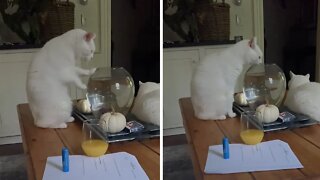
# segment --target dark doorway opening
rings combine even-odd
[[[123,67],[132,75],[136,88],[136,92],[138,91],[139,81],[145,82],[149,81],[154,82],[160,82],[160,2],[157,0],[111,0],[112,13],[111,17],[112,31],[112,53],[111,64],[112,66]]]
[[[290,79],[289,74],[290,70],[296,74],[300,74],[304,75],[310,73],[310,81],[315,81],[316,55],[316,43],[317,21],[317,14],[318,0],[263,0],[264,12],[264,25],[265,47],[264,51],[265,53],[265,63],[274,63],[281,67],[285,74],[288,81]]]

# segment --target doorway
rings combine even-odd
[[[135,92],[138,93],[139,81],[145,82],[149,81],[160,83],[160,6],[160,2],[156,0],[111,0],[112,13],[111,17],[112,49],[111,65],[117,67],[123,67],[132,75],[135,86]]]
[[[302,0],[263,0],[264,22],[264,43],[265,63],[275,63],[284,71],[287,81],[290,79],[289,72],[291,71],[297,74],[305,75],[306,74],[310,74],[310,81],[315,81],[316,77],[316,60],[317,28],[317,22],[318,0],[310,0],[306,1]]]

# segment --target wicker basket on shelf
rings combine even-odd
[[[48,5],[46,22],[45,22],[44,26],[45,28],[43,34],[44,32],[44,40],[47,41],[68,31],[72,29],[74,29],[74,11],[75,5],[73,2],[69,2],[69,0],[65,1],[57,0],[52,0]]]
[[[228,4],[223,0],[220,2],[209,0],[198,0],[195,4],[195,13],[196,13],[199,36],[200,41],[222,41],[229,40],[230,32],[230,5]]]

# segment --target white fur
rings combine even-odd
[[[209,55],[199,63],[194,72],[191,83],[191,98],[195,115],[199,119],[211,120],[220,119],[226,119],[226,114],[230,117],[235,117],[236,115],[232,109],[234,98],[234,90],[237,78],[241,73],[245,64],[254,64],[262,62],[262,53],[256,42],[256,38],[253,39],[241,41],[219,53]]]
[[[160,126],[160,85],[156,83],[150,82],[143,83],[139,82],[140,87],[137,95],[135,99],[134,105],[131,112],[138,118],[142,121],[154,124]]]
[[[75,119],[71,116],[72,106],[72,102],[69,95],[68,84],[73,83],[79,88],[86,89],[86,85],[80,79],[79,75],[90,75],[95,72],[95,68],[88,70],[76,67],[76,60],[81,59],[90,60],[93,56],[95,49],[94,40],[94,34],[91,40],[86,41],[84,36],[88,33],[79,29],[75,29],[69,31],[64,34],[53,39],[47,42],[41,50],[36,54],[29,67],[27,75],[27,95],[31,111],[33,115],[35,125],[39,127],[48,128],[66,128],[67,126],[66,122],[71,122]]]
[[[304,76],[302,75],[295,75],[294,73],[290,72],[290,76],[291,78],[288,84],[289,89],[284,105],[294,112],[303,114],[307,115],[313,119],[319,121],[320,121],[320,84],[315,82],[310,82],[309,77],[311,76],[308,74]]]

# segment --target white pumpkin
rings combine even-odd
[[[112,133],[116,133],[121,131],[125,128],[126,124],[126,120],[125,116],[121,113],[115,112],[107,112],[109,113],[105,113],[100,117],[99,124],[104,131]]]
[[[248,103],[245,96],[243,92],[239,92],[241,93],[237,93],[234,97],[235,102],[240,105],[244,106],[248,105]]]
[[[89,101],[86,99],[81,99],[83,100],[79,100],[76,104],[76,107],[80,112],[85,113],[91,113],[91,110]]]
[[[258,106],[256,110],[256,114],[258,119],[262,122],[265,123],[269,123],[273,122],[277,120],[279,116],[279,110],[277,106],[269,104],[263,104],[259,106]]]

